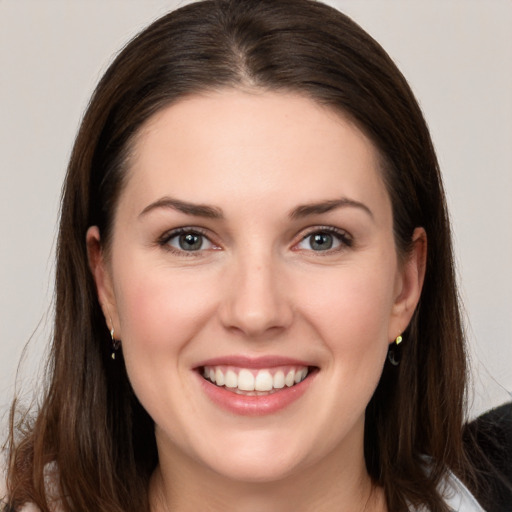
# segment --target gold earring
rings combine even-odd
[[[116,351],[119,349],[121,342],[120,340],[116,340],[114,334],[114,328],[112,320],[110,315],[109,314],[110,323],[111,327],[110,332],[112,343],[112,350],[111,357],[114,361],[116,358]]]
[[[388,360],[393,366],[397,366],[400,364],[401,356],[401,347],[398,346],[402,343],[403,339],[401,335],[398,335],[395,340],[393,344],[390,344],[388,351]]]

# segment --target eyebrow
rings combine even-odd
[[[326,213],[339,208],[352,207],[360,209],[369,215],[374,220],[374,216],[371,210],[364,204],[358,201],[357,201],[344,197],[338,199],[321,201],[321,202],[307,204],[299,206],[291,211],[290,218],[294,219],[298,219],[313,215]]]
[[[166,196],[152,203],[143,209],[139,216],[139,218],[154,210],[162,208],[167,209],[172,209],[188,215],[213,219],[223,219],[224,215],[220,208],[208,205],[191,203]],[[374,217],[372,211],[363,203],[347,198],[341,198],[339,199],[322,201],[298,206],[291,211],[289,215],[290,219],[298,219],[313,215],[323,214],[339,208],[348,207],[358,208],[367,213],[373,219]]]
[[[154,210],[162,208],[167,209],[172,209],[188,215],[213,219],[223,219],[223,213],[221,209],[208,205],[191,203],[166,196],[152,203],[143,209],[139,216],[139,218]]]

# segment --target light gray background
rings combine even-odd
[[[432,132],[444,176],[452,216],[459,273],[473,362],[474,390],[471,406],[472,415],[511,398],[512,380],[512,0],[341,0],[328,2],[350,15],[381,43],[403,71],[419,99]],[[24,345],[31,338],[20,376],[25,391],[39,383],[37,371],[51,331],[51,310],[54,246],[60,190],[72,142],[92,89],[117,50],[144,25],[183,2],[156,0],[0,0],[0,418],[12,397],[17,365]]]

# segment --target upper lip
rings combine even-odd
[[[230,366],[242,368],[246,368],[259,369],[276,367],[281,366],[312,366],[310,362],[298,359],[276,355],[270,355],[255,357],[239,355],[228,355],[211,358],[203,361],[196,365],[196,368],[200,368],[206,366]]]

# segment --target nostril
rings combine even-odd
[[[226,292],[219,306],[219,316],[224,326],[233,332],[242,333],[247,336],[259,336],[264,333],[274,335],[290,325],[293,316],[292,309],[285,292],[287,288],[282,281],[284,272],[280,273],[268,256],[262,256],[258,251],[249,253],[244,253],[235,261],[230,279],[231,286],[225,288]]]
[[[224,308],[221,313],[221,320],[225,327],[231,331],[253,337],[268,336],[275,336],[290,326],[293,316],[291,309],[287,304],[278,304],[274,301],[270,300],[265,303],[258,304],[254,300],[250,301],[244,301],[239,301]]]

